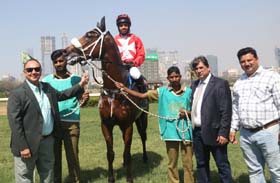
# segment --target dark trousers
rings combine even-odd
[[[201,129],[199,128],[195,128],[194,130],[193,137],[193,141],[194,151],[197,163],[197,182],[200,183],[211,183],[210,174],[210,169],[209,165],[210,159],[210,153],[211,153],[215,161],[218,170],[220,182],[225,183],[231,183],[232,181],[231,171],[230,164],[228,160],[227,149],[227,145],[219,146],[212,146],[204,144],[202,138],[201,133]]]

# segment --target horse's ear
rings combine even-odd
[[[105,17],[104,15],[101,19],[100,24],[98,21],[97,26],[102,32],[105,32],[106,28],[105,21]]]

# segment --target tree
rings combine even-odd
[[[1,80],[0,83],[0,97],[8,97],[10,91],[20,84],[20,82],[16,80]]]

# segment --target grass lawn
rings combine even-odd
[[[81,133],[79,147],[80,151],[79,155],[81,168],[81,177],[83,183],[102,183],[107,182],[107,165],[105,141],[101,132],[99,117],[97,107],[82,108]],[[149,116],[147,148],[149,161],[146,165],[142,161],[142,150],[141,139],[137,132],[136,127],[134,129],[133,141],[131,150],[133,165],[133,174],[135,183],[158,183],[167,182],[167,157],[164,142],[160,140],[157,118]],[[10,151],[9,145],[10,141],[10,130],[8,124],[6,115],[0,115],[0,176],[1,182],[9,183],[14,181],[13,157]],[[235,145],[229,144],[228,148],[229,158],[231,165],[234,182],[243,183],[249,182],[248,177],[247,168],[243,159],[239,145]],[[122,156],[124,145],[123,147],[122,137],[119,129],[117,126],[114,130],[114,148],[115,152],[114,169],[116,182],[126,182],[125,170],[122,166]],[[218,182],[218,176],[217,169],[212,159],[211,160],[211,176],[214,183]],[[68,173],[65,158],[63,158],[63,178],[66,182]],[[157,104],[155,103],[150,104],[150,111],[153,113],[157,113]],[[183,174],[181,162],[179,157],[179,169],[181,179],[183,183]],[[269,181],[269,176],[266,171],[267,179]],[[194,171],[195,169],[195,157],[194,160]],[[35,181],[38,182],[38,175]]]

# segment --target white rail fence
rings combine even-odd
[[[92,97],[100,96],[100,93],[91,93],[89,94],[91,98]],[[0,98],[0,102],[7,102],[8,100],[8,98]]]

